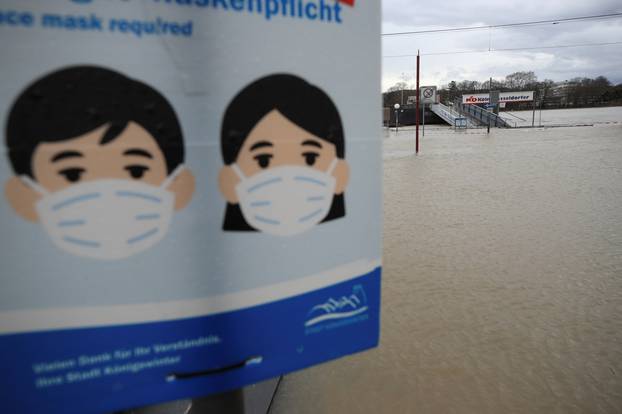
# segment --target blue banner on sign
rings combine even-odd
[[[0,336],[0,359],[4,372],[0,395],[5,413],[102,413],[139,405],[146,401],[158,402],[225,391],[237,388],[328,360],[376,346],[379,338],[379,319],[381,267],[369,273],[342,283],[291,298],[240,310],[202,317],[163,322],[6,335]],[[89,401],[98,401],[97,406],[89,405]]]

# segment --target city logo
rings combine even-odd
[[[316,305],[308,312],[305,324],[305,328],[310,328],[325,324],[328,328],[340,326],[368,319],[366,313],[368,309],[367,297],[365,291],[361,285],[354,285],[350,295],[345,295],[338,298],[330,297],[326,302]],[[329,322],[337,322],[330,325]]]

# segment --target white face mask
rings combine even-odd
[[[303,166],[286,166],[274,167],[247,178],[235,163],[232,167],[241,180],[236,187],[236,191],[241,209],[245,219],[251,226],[263,232],[275,235],[286,236],[294,235],[308,230],[323,220],[329,212],[333,200],[336,181],[332,174],[337,162],[335,158],[326,172]]]
[[[139,182],[122,179],[105,179],[77,184],[56,192],[50,193],[28,177],[21,177],[28,185],[43,195],[36,207],[40,221],[55,245],[67,252],[79,256],[105,260],[113,260],[128,257],[146,250],[154,245],[164,237],[167,232],[174,210],[174,194],[166,189],[183,168],[181,165],[158,187]]]

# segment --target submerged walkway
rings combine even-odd
[[[385,201],[382,336],[380,348],[284,377],[270,413],[615,413],[622,405],[622,124],[596,127],[492,130],[490,137],[478,129],[462,135],[445,128],[426,129],[420,156],[413,157],[413,133],[408,131],[385,138]]]

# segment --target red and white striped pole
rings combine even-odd
[[[416,61],[416,155],[419,151],[419,127],[420,121],[419,116],[420,94],[420,87],[419,83],[420,73],[420,60],[419,49],[418,51]]]

